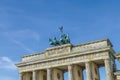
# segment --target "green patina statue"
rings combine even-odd
[[[49,40],[50,45],[54,45],[55,46],[60,45],[59,41],[55,38],[57,37],[54,37],[54,40],[50,39]]]
[[[53,40],[49,38],[49,44],[53,46],[56,46],[65,44],[69,44],[70,43],[70,39],[68,34],[64,34],[63,31],[63,27],[60,27],[59,29],[61,33],[60,37],[60,41],[59,42],[55,36]]]

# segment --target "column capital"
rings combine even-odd
[[[73,67],[73,65],[71,63],[69,66],[68,64],[68,69],[70,69],[70,71]]]
[[[91,63],[91,61],[87,61],[84,63]]]
[[[111,60],[111,58],[106,58],[103,60]]]
[[[49,69],[51,69],[51,67],[46,68]]]
[[[32,70],[32,72],[36,72],[38,70]]]

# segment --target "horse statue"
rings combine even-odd
[[[59,41],[56,39],[56,38],[55,36],[53,41],[55,46],[60,45]]]
[[[69,34],[66,34],[65,38],[66,44],[69,43],[70,43],[70,41]]]
[[[49,38],[49,44],[55,46],[60,45],[59,41],[55,38],[57,37],[54,37],[54,40],[53,40]]]
[[[60,37],[60,42],[61,44],[65,44],[65,34],[62,34]]]
[[[60,37],[60,43],[62,44],[66,44],[70,43],[70,39],[68,34],[62,34]]]
[[[50,37],[49,39],[49,43],[50,45],[54,45],[54,43],[52,39]]]

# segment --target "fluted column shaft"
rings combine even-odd
[[[74,80],[73,70],[73,66],[72,65],[68,65],[68,80]]]
[[[93,80],[92,77],[92,73],[91,69],[92,71],[90,62],[86,62],[85,64],[86,68],[86,74],[87,80]]]
[[[111,63],[110,59],[106,59],[104,60],[105,64],[106,73],[106,77],[107,79],[105,80],[113,80],[112,70],[111,67]]]
[[[36,71],[33,71],[33,76],[32,74],[33,78],[32,76],[33,79],[31,80],[36,80]]]
[[[52,70],[53,69],[49,68],[47,70],[47,80],[52,80]]]

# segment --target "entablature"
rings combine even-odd
[[[81,53],[93,50],[101,49],[109,46],[112,47],[112,45],[110,41],[108,40],[110,39],[102,39],[104,40],[100,40],[92,42],[81,44],[77,45],[67,44],[59,46],[55,46],[55,47],[48,48],[43,52],[35,54],[32,54],[25,56],[22,57],[22,62],[27,62],[39,59],[40,60],[52,57],[58,57],[63,55],[63,56],[67,54],[73,54],[71,53],[81,52]]]

